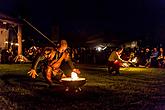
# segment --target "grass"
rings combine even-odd
[[[96,66],[84,65],[80,65],[81,74],[80,77],[85,77],[87,80],[86,84],[82,87],[82,91],[77,93],[73,92],[64,92],[65,88],[61,85],[57,84],[56,83],[53,89],[47,88],[47,84],[46,84],[41,75],[35,79],[32,79],[26,75],[27,72],[30,67],[30,64],[15,64],[11,65],[5,64],[7,65],[0,65],[0,109],[9,110],[31,110],[29,109],[38,110],[58,110],[56,109],[63,110],[101,110],[165,110],[165,80],[164,82],[165,76],[165,69],[151,68],[121,68],[122,75],[118,76],[108,74],[106,68],[103,66],[100,67]]]

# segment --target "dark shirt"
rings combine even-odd
[[[37,55],[35,59],[32,63],[32,69],[35,69],[36,70],[38,65],[39,65],[40,62],[44,63],[44,66],[48,66],[53,60],[57,60],[58,61],[61,57],[63,53],[60,53],[57,49],[49,48],[48,49],[44,49],[41,53]],[[71,60],[71,59],[70,57],[67,61],[69,65],[71,68],[72,70],[74,67],[74,66]],[[50,59],[49,55],[50,56],[52,51],[55,51],[55,55],[54,55],[53,59]],[[67,52],[67,51],[68,50],[64,51]]]

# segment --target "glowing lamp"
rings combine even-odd
[[[7,44],[9,42],[7,41],[3,42]]]
[[[97,47],[97,50],[100,51],[101,51],[102,48],[101,47]]]
[[[19,46],[19,44],[17,43],[14,44],[17,46]]]

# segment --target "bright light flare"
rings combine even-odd
[[[19,44],[17,43],[15,43],[15,46],[19,46]]]
[[[129,67],[128,63],[124,63],[123,62],[122,67],[128,68],[126,67]]]
[[[35,46],[33,46],[29,49],[33,49],[37,50],[37,47]]]
[[[3,24],[7,24],[8,23],[4,21]]]
[[[101,51],[102,48],[101,47],[97,47],[97,50],[100,51]]]
[[[9,42],[7,41],[3,42],[7,44]]]
[[[108,47],[107,46],[102,49],[103,50],[104,50]]]

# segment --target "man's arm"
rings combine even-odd
[[[32,77],[33,78],[37,78],[35,77],[39,75],[36,73],[36,69],[38,64],[40,61],[45,59],[45,57],[43,56],[38,55],[40,56],[38,56],[37,54],[37,56],[33,63],[32,62],[32,67],[31,68],[27,74],[30,74],[28,75]]]
[[[66,62],[67,60],[68,64],[72,70],[72,71],[77,73],[80,74],[80,70],[75,67],[75,65],[73,65],[73,62],[71,58],[69,53],[68,53],[65,59]]]
[[[128,61],[123,60],[120,56],[122,55],[119,55],[116,53],[117,60],[123,63],[127,63]]]
[[[75,66],[74,66],[72,61],[70,57],[67,59],[67,61],[71,69],[75,69]]]
[[[128,62],[124,60],[119,56],[118,55],[118,59],[119,61],[125,63],[123,62]]]
[[[35,70],[36,70],[39,62],[45,59],[44,55],[37,55],[36,58],[32,63],[32,67],[31,68]]]

